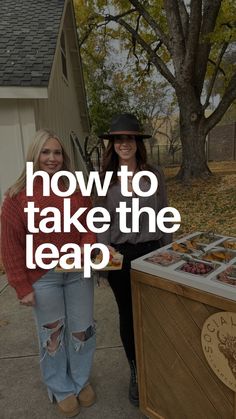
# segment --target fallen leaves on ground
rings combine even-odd
[[[169,205],[178,209],[181,215],[181,226],[175,234],[176,238],[195,231],[207,231],[212,230],[215,232],[223,235],[236,236],[236,174],[223,174],[215,173],[211,178],[206,181],[200,180],[192,183],[191,186],[185,186],[173,179],[168,179],[167,185],[169,201]]]
[[[5,320],[1,320],[0,318],[0,327],[5,326],[9,324],[9,321]]]
[[[213,174],[219,173],[222,174],[235,174],[236,172],[236,160],[232,160],[234,161],[223,161],[209,162],[208,165],[209,168]],[[164,169],[166,177],[172,177],[176,176],[179,170],[179,166],[169,166]]]

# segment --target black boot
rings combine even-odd
[[[129,394],[129,399],[132,404],[137,407],[139,406],[139,394],[138,389],[137,376],[136,365],[134,360],[133,360],[129,362],[130,366],[131,376],[130,375]]]

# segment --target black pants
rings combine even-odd
[[[160,241],[151,241],[133,245],[128,243],[117,245],[111,244],[115,249],[119,250],[120,253],[124,255],[122,270],[110,271],[108,276],[108,280],[115,297],[118,306],[120,327],[120,336],[129,362],[130,361],[135,360],[135,352],[134,337],[132,308],[131,285],[130,273],[131,263],[132,260],[142,256],[160,247]]]

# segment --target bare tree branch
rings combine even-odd
[[[136,53],[136,49],[135,51],[136,45],[136,39],[132,36],[133,51],[133,55],[134,55],[137,61],[139,61],[139,59]],[[137,18],[136,26],[135,30],[138,34],[139,29],[139,25],[141,16],[140,13]]]
[[[155,130],[153,135],[159,134],[164,136],[169,140],[171,140],[171,138],[169,134],[165,133],[165,132],[158,129],[156,130]]]
[[[93,30],[95,29],[95,30],[103,26],[105,26],[106,28],[107,20],[106,23],[103,22],[99,24],[95,22],[98,16],[95,14],[91,16],[90,15],[89,21],[92,22],[88,24],[88,29],[85,33],[83,37],[81,39],[79,43],[79,48],[83,47],[82,46],[86,41]],[[127,16],[137,11],[133,8],[116,16],[117,19]]]
[[[203,11],[202,24],[200,36],[202,41],[199,45],[198,50],[196,70],[197,83],[197,87],[199,94],[202,92],[205,77],[209,55],[211,50],[211,42],[206,40],[206,36],[210,34],[214,30],[218,14],[221,6],[222,0],[204,0],[204,6]]]
[[[223,56],[226,51],[228,46],[228,42],[224,42],[220,53],[218,57],[217,61],[215,65],[214,71],[210,81],[206,99],[203,109],[205,110],[209,104],[209,102],[212,92],[217,76],[218,73],[220,68],[220,64],[222,60]]]
[[[155,65],[158,70],[163,76],[163,77],[167,79],[174,88],[176,85],[176,80],[175,78],[163,61],[155,52],[144,40],[127,22],[122,19],[115,16],[109,15],[107,15],[106,18],[109,21],[113,21],[117,22],[125,28],[136,40],[139,45],[142,46],[149,56],[150,61]]]
[[[172,55],[174,65],[177,76],[181,73],[181,69],[183,64],[185,53],[185,42],[183,30],[179,11],[178,4],[175,0],[164,0],[164,6],[166,13],[167,20],[170,36],[170,48]]]
[[[97,27],[97,25],[95,24],[89,24],[88,26],[88,30],[87,30],[82,38],[79,38],[79,48],[83,47],[82,46],[86,41],[92,32],[94,28],[95,30]]]
[[[194,77],[194,68],[196,64],[196,58],[198,45],[199,41],[199,37],[202,19],[202,0],[192,0],[191,4],[189,24],[189,31],[188,36],[186,42],[186,53],[184,63],[184,77],[186,81],[190,74]]]
[[[127,11],[115,16],[116,19],[122,18],[129,15],[134,13],[135,11],[136,13],[136,8],[131,9],[127,10]]]
[[[221,100],[218,106],[215,110],[205,121],[205,130],[206,134],[220,121],[222,117],[229,107],[232,104],[236,97],[236,72],[232,77],[230,82],[227,87]]]
[[[189,24],[189,16],[187,11],[186,8],[185,4],[183,0],[178,0],[179,11],[182,25],[184,36],[186,40],[188,38]]]
[[[167,48],[168,50],[169,48],[169,39],[157,23],[147,11],[141,4],[139,1],[135,0],[128,0],[143,17],[150,26],[154,31],[157,36]]]
[[[220,71],[225,78],[226,76],[226,74],[223,68],[219,66],[219,73]],[[216,62],[209,58],[208,61],[210,63],[214,66],[216,66]]]

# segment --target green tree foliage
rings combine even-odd
[[[122,112],[131,112],[136,114],[146,128],[151,132],[155,131],[153,119],[166,112],[167,108],[169,112],[172,95],[166,81],[158,82],[152,78],[152,69],[147,68],[141,69],[130,53],[127,58],[126,38],[123,44],[116,42],[116,37],[119,35],[113,25],[112,29],[108,28],[101,19],[101,15],[94,12],[100,8],[100,14],[105,3],[99,2],[99,8],[97,2],[92,1],[88,2],[75,0],[75,8],[79,33],[81,52],[83,61],[91,123],[92,134],[98,134],[107,130],[111,119],[113,115]],[[120,60],[114,61],[118,53],[123,56],[122,63]]]
[[[86,45],[87,52],[91,51],[91,59],[110,61],[111,57],[110,51],[115,45],[115,40],[119,40],[123,53],[126,51],[129,64],[133,72],[131,78],[139,80],[142,74],[149,73],[155,69],[168,83],[175,92],[180,114],[180,134],[182,146],[183,160],[179,174],[179,178],[186,180],[192,177],[208,176],[210,172],[207,165],[205,153],[205,145],[206,135],[221,119],[236,97],[236,62],[227,60],[227,55],[231,49],[235,49],[236,33],[236,4],[234,0],[155,0],[149,1],[127,0],[88,1],[75,0],[76,9],[82,45]],[[217,83],[221,86],[219,102],[210,115],[205,113],[211,102],[211,98]],[[113,89],[113,82],[109,85]]]

